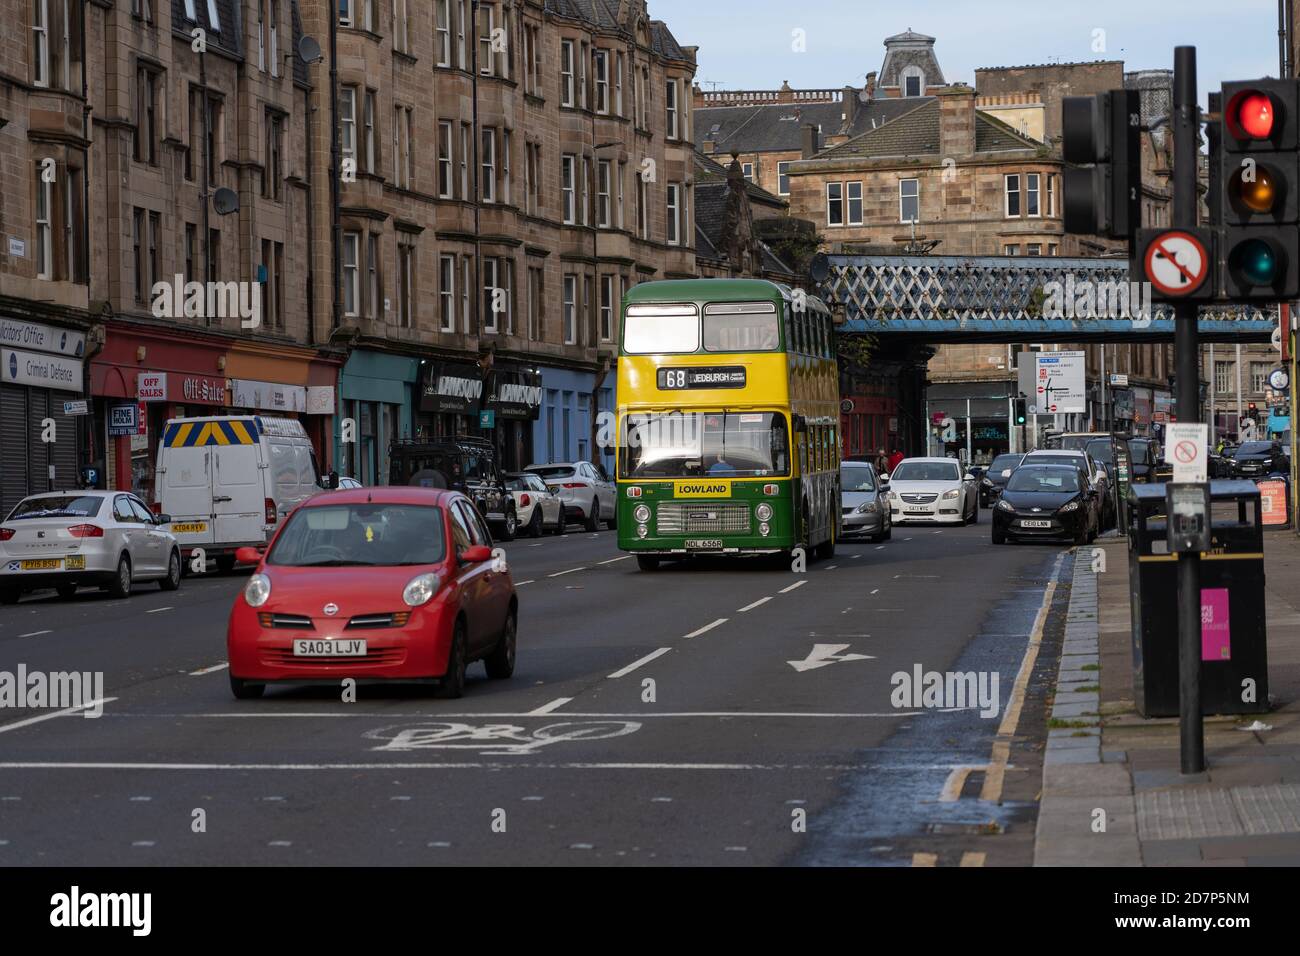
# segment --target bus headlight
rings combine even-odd
[[[756,517],[762,522],[770,521],[773,514],[773,510],[769,503],[760,503],[755,510]]]
[[[648,526],[643,523],[637,526],[637,533],[639,538],[646,538],[648,535]]]
[[[759,526],[760,536],[768,536],[770,533],[770,526],[767,522],[762,522]]]
[[[636,506],[633,513],[635,521],[641,524],[645,524],[649,519],[651,515],[650,509],[644,503]]]

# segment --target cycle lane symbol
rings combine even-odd
[[[370,749],[385,752],[406,752],[422,750],[475,750],[484,755],[527,755],[552,745],[567,742],[608,739],[635,733],[643,726],[635,721],[587,721],[549,724],[530,731],[520,726],[506,723],[475,725],[459,722],[437,722],[383,727],[364,732],[363,737],[370,740],[385,741]]]

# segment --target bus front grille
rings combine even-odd
[[[750,509],[747,504],[729,503],[693,504],[680,502],[661,503],[657,508],[656,527],[659,535],[670,535],[692,533],[749,533],[751,529]]]

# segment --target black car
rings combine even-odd
[[[1085,544],[1095,539],[1098,529],[1096,500],[1097,494],[1084,471],[1073,466],[1025,464],[1014,471],[996,506],[992,510],[992,543],[998,545],[1021,539],[1068,539],[1077,544]]]
[[[1172,467],[1164,461],[1160,443],[1156,438],[1132,438],[1128,440],[1132,480],[1133,484],[1152,483],[1167,481],[1172,474]]]
[[[470,498],[501,540],[512,541],[517,533],[517,516],[513,498],[507,489],[498,463],[495,446],[487,439],[465,436],[455,436],[422,441],[403,440],[390,444],[390,484],[458,490]]]
[[[1011,475],[1024,459],[1024,454],[1016,453],[1000,455],[993,459],[979,482],[979,495],[981,508],[991,508],[997,500]]]
[[[1280,442],[1274,441],[1247,441],[1226,454],[1220,468],[1226,467],[1227,474],[1223,477],[1242,479],[1258,479],[1275,473],[1290,474],[1290,459],[1285,453]]]

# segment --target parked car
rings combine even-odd
[[[539,475],[530,472],[508,473],[505,480],[506,487],[514,499],[519,526],[532,537],[540,537],[545,529],[560,535],[564,533],[567,520],[563,501],[550,489]]]
[[[888,493],[876,473],[873,465],[868,463],[844,461],[840,466],[842,510],[841,534],[846,537],[858,534],[866,534],[873,543],[888,540],[892,537],[892,522]]]
[[[352,490],[364,487],[362,483],[354,478],[345,476],[337,479],[337,483],[333,486],[339,490]]]
[[[1225,477],[1241,479],[1252,479],[1261,478],[1275,473],[1289,475],[1290,471],[1290,461],[1279,441],[1247,441],[1225,455],[1228,473]]]
[[[460,697],[464,690],[467,664],[483,659],[490,679],[509,678],[515,669],[518,601],[509,568],[494,559],[489,529],[472,501],[461,492],[410,487],[383,487],[317,496],[297,509],[279,530],[263,555],[250,547],[241,552],[240,561],[257,561],[257,569],[235,601],[228,622],[227,643],[231,691],[239,700],[260,697],[268,683],[342,680],[434,683],[439,697]]]
[[[895,524],[911,521],[927,521],[966,524],[978,523],[979,497],[974,477],[963,470],[957,459],[920,457],[902,460],[888,477],[891,521]]]
[[[459,491],[470,498],[481,514],[496,530],[501,541],[512,541],[517,533],[519,520],[514,500],[506,488],[493,443],[487,439],[465,436],[453,436],[424,441],[401,440],[390,445],[390,485],[402,485]]]
[[[1021,539],[1066,538],[1077,544],[1084,544],[1094,540],[1098,532],[1096,499],[1099,491],[1090,485],[1085,471],[1071,464],[1035,464],[1031,456],[1012,475],[992,514],[992,543],[998,545]]]
[[[284,418],[237,416],[215,416],[169,419],[162,432],[157,451],[157,511],[173,515],[171,528],[186,559],[198,548],[215,561],[218,571],[227,572],[236,564],[235,552],[242,546],[264,546],[281,521],[298,504],[324,488],[310,440],[300,422]]]
[[[20,501],[0,523],[0,603],[15,604],[26,591],[52,587],[64,599],[72,597],[80,586],[96,586],[117,598],[128,597],[135,582],[157,581],[163,590],[177,590],[182,576],[181,550],[175,537],[168,529],[170,515],[153,513],[137,495],[121,491],[78,490],[53,492],[29,496]]]
[[[981,507],[988,508],[993,507],[1011,475],[1023,460],[1024,454],[1012,453],[1000,455],[994,458],[979,481]]]
[[[1060,464],[1073,465],[1083,472],[1089,487],[1096,489],[1097,495],[1089,502],[1097,511],[1095,522],[1098,527],[1103,529],[1112,526],[1114,517],[1114,504],[1111,500],[1110,491],[1110,477],[1105,467],[1099,464],[1088,451],[1068,450],[1063,448],[1056,450],[1036,450],[1027,455],[1021,467],[1032,464]]]
[[[584,461],[529,465],[525,470],[541,477],[563,502],[567,517],[582,521],[587,531],[596,531],[602,519],[611,530],[616,526],[616,486],[600,465]]]
[[[1133,483],[1155,483],[1169,480],[1172,475],[1172,466],[1165,462],[1161,443],[1157,439],[1150,437],[1137,437],[1128,439]],[[1216,465],[1213,470],[1218,470]]]

